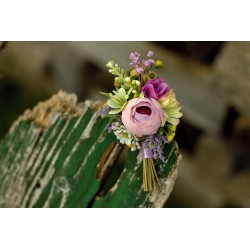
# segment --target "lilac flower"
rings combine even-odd
[[[130,64],[133,68],[136,68],[136,64],[133,60]]]
[[[151,65],[154,65],[155,61],[154,59],[150,59],[148,60]]]
[[[155,61],[152,59],[147,59],[149,60],[144,60],[142,61],[143,65],[147,67],[147,68],[151,68],[154,64]]]
[[[129,59],[134,60],[134,58],[138,57],[139,58],[140,58],[140,54],[137,52],[134,52],[130,53]]]
[[[134,53],[130,53],[129,59],[133,60],[134,56],[135,56]]]
[[[134,57],[133,60],[133,62],[138,63],[139,63],[141,59],[138,57]]]
[[[147,57],[152,57],[154,53],[151,51],[149,51],[147,55]]]
[[[149,66],[150,68],[150,62],[147,60],[143,60],[142,62],[144,66],[148,68]]]
[[[150,135],[146,137],[142,144],[142,148],[147,148],[152,150],[153,152],[153,158],[155,159],[159,159],[163,161],[165,161],[165,159],[163,149],[162,149],[165,144],[168,143],[168,142],[165,136],[157,134],[153,134],[155,135]]]
[[[132,61],[130,64],[137,72],[141,74],[143,73],[145,69],[150,68],[154,65],[155,61],[154,60],[149,57],[151,57],[153,56],[153,52],[151,51],[149,51],[147,55],[147,60],[143,60],[141,59],[141,55],[137,52],[132,52],[129,57]]]
[[[105,106],[103,107],[99,110],[99,114],[103,117],[109,113],[111,109],[109,106]]]
[[[140,67],[136,67],[136,71],[140,74],[144,72],[144,70]]]

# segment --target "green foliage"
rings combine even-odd
[[[108,113],[111,114],[116,114],[122,111],[127,102],[126,93],[124,89],[125,88],[121,88],[117,91],[119,92],[113,91],[113,95],[112,93],[104,93],[102,92],[100,93],[108,97],[109,97],[108,103],[107,103],[110,108],[111,106],[112,110]]]
[[[120,83],[124,83],[125,81],[126,74],[125,70],[120,68],[117,63],[116,65],[114,61],[115,60],[112,60],[108,62],[106,66],[107,66],[109,69],[110,67],[109,72],[116,76],[115,81],[119,82]]]

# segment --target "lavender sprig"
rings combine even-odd
[[[108,115],[111,110],[111,108],[107,105],[103,107],[99,110],[99,114],[100,114],[102,118],[107,115]]]
[[[142,147],[144,148],[148,148],[152,150],[153,152],[153,157],[154,159],[158,159],[158,157],[161,161],[165,161],[165,159],[163,149],[163,144],[164,146],[168,142],[165,136],[157,134],[153,134],[155,135],[150,135],[146,137],[146,138],[142,143]]]
[[[132,52],[129,57],[132,61],[130,64],[137,72],[137,73],[142,74],[146,69],[150,69],[154,64],[155,62],[155,60],[151,58],[153,56],[153,52],[151,51],[149,51],[147,55],[147,59],[142,61],[141,56],[138,52]]]

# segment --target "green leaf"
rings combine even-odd
[[[126,101],[126,97],[125,99],[126,94],[125,90],[122,88],[121,87],[118,91],[118,97],[125,101]]]
[[[176,118],[180,118],[182,115],[183,114],[178,111],[182,108],[173,108],[171,109],[165,109],[164,111],[168,116]]]
[[[121,109],[114,109],[110,111],[109,114],[117,114],[122,111],[121,110]]]
[[[110,97],[110,93],[100,92],[99,93],[101,94],[108,97],[109,99]]]
[[[116,109],[120,109],[121,108],[121,104],[116,101],[112,99],[110,99],[110,101],[109,99],[107,103],[109,107]]]
[[[174,125],[178,125],[179,123],[179,119],[169,117],[165,120],[168,122]]]

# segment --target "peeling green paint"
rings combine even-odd
[[[10,131],[0,143],[0,206],[3,207],[150,207],[154,206],[154,202],[149,201],[152,194],[142,191],[142,171],[141,156],[136,152],[129,152],[128,157],[124,166],[121,176],[117,176],[117,180],[113,187],[103,196],[101,196],[101,190],[102,186],[96,176],[99,163],[103,155],[112,142],[117,141],[112,133],[108,133],[107,128],[110,123],[108,118],[103,119],[97,116],[97,113],[91,108],[87,108],[80,117],[70,117],[66,118],[59,114],[57,119],[48,128],[44,129],[33,123],[25,120],[20,120]],[[167,159],[165,164],[156,163],[156,169],[162,182],[166,181],[171,171],[176,164],[179,155],[176,143],[171,143],[165,147],[164,152]]]

